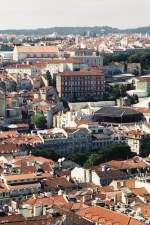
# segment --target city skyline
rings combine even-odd
[[[150,5],[150,0],[128,0],[124,1],[116,0],[83,0],[81,1],[65,0],[61,3],[60,0],[55,0],[55,2],[50,0],[36,0],[28,1],[30,0],[23,1],[21,5],[19,0],[13,0],[11,3],[9,0],[5,0],[2,4],[3,9],[0,16],[0,29],[26,29],[44,27],[67,26],[110,26],[120,28],[132,28],[144,26],[148,26],[150,19],[149,11]]]

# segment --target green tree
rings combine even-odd
[[[1,47],[0,51],[12,51],[13,49],[13,47],[11,47],[5,44],[4,43]]]
[[[76,154],[68,158],[71,160],[77,163],[82,166],[84,165],[84,163],[88,160],[88,156],[90,155],[83,153],[79,154]]]
[[[43,114],[42,113],[38,113],[34,115],[33,115],[31,119],[31,123],[34,124],[35,127],[41,129],[42,129],[46,128],[46,124],[47,122]]]
[[[48,81],[48,85],[51,86],[53,85],[53,82],[52,77],[49,71],[46,71],[46,78]]]
[[[103,161],[103,155],[99,153],[95,153],[91,154],[88,158],[88,159],[85,164],[84,166],[87,167],[95,166],[99,164]]]
[[[147,136],[147,138],[144,138],[142,142],[140,155],[143,157],[148,157],[150,153],[150,146],[149,148],[150,144],[150,140]]]
[[[53,78],[53,86],[56,87],[56,75],[54,73]]]
[[[131,157],[134,154],[132,154],[129,146],[125,144],[115,144],[113,145],[109,145],[100,150],[96,151],[98,152],[93,153],[90,155],[89,156],[84,165],[86,167],[88,167],[95,166],[108,161],[111,160],[123,160]]]
[[[126,144],[116,144],[114,145],[110,145],[104,148],[102,152],[103,152],[103,156],[105,161],[111,160],[114,159],[128,159],[126,158],[131,157],[131,152],[130,147]]]
[[[44,157],[48,159],[53,159],[51,160],[57,161],[59,157],[55,151],[51,149],[34,149],[33,151],[32,149],[32,154],[35,156],[40,156]]]

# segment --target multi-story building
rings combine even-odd
[[[14,48],[13,55],[13,59],[14,61],[31,60],[37,59],[50,58],[54,58],[59,56],[59,51],[57,47],[55,46],[17,46]]]
[[[141,74],[141,64],[139,63],[128,63],[127,66],[127,73],[140,74]]]
[[[91,55],[93,56],[77,56],[72,58],[78,60],[83,64],[87,64],[89,66],[103,66],[103,57],[101,56]]]
[[[120,170],[108,170],[104,167],[102,167],[100,171],[98,168],[90,169],[85,169],[81,167],[77,167],[72,170],[71,171],[71,178],[75,181],[81,183],[91,183],[91,182],[96,185],[101,185],[103,186],[108,185],[114,180],[123,180],[129,178],[129,175],[124,172]]]
[[[150,76],[144,76],[146,77],[142,76],[144,77],[138,77],[137,79],[136,86],[136,90],[140,90],[146,93],[146,96],[149,96],[150,94]]]
[[[28,64],[15,64],[8,66],[6,69],[6,70],[8,73],[9,74],[24,74],[33,75],[37,75],[41,74],[42,68],[43,70],[44,65],[40,64],[41,65],[37,64],[32,64],[34,65]]]
[[[91,138],[90,133],[87,129],[69,128],[63,129],[55,128],[51,130],[47,130],[40,132],[39,130],[38,134],[42,141],[38,146],[40,148],[46,148],[53,149],[57,154],[62,156],[73,155],[78,153],[82,153],[89,152],[91,145],[90,147],[91,142]]]
[[[137,130],[133,130],[129,131],[126,135],[126,136],[128,144],[130,147],[132,152],[134,152],[139,155],[147,154],[146,155],[149,153],[148,148],[150,141],[149,142],[150,134],[148,133],[143,132],[145,131]]]
[[[144,76],[136,77],[133,81],[135,84],[135,90],[131,90],[127,92],[129,95],[133,95],[134,94],[138,95],[138,97],[149,97],[150,95],[150,75],[146,75],[148,76]]]
[[[89,69],[82,69],[78,71],[68,71],[61,73],[59,73],[56,77],[56,87],[60,97],[64,98],[68,100],[80,99],[91,98],[98,98],[104,95],[105,89],[105,83],[104,72],[102,68],[91,68]]]

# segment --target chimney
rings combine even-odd
[[[82,198],[83,203],[87,202],[86,201],[86,196],[85,194]]]

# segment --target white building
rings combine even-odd
[[[59,57],[59,49],[55,46],[15,46],[13,53],[13,60],[16,61],[30,60],[48,58],[54,58]]]
[[[127,92],[130,95],[134,95],[134,94],[138,95],[139,98],[148,97],[150,96],[150,75],[145,75],[147,76],[142,76],[134,78],[133,80],[135,84],[135,90],[131,90]]]
[[[72,170],[71,173],[71,178],[75,181],[79,183],[90,183],[92,182],[93,184],[103,186],[108,185],[114,180],[123,180],[129,177],[128,176],[126,173],[125,173],[121,171],[117,170],[109,170],[109,169],[104,166],[106,165],[102,166],[102,171],[97,170],[85,169],[81,167],[77,167]]]
[[[9,74],[22,74],[33,75],[37,75],[41,74],[42,68],[38,67],[37,65],[19,64],[14,64],[16,65],[11,65],[6,68],[6,70],[8,73]]]
[[[1,53],[0,51],[0,55],[2,62],[12,62],[13,60],[13,52],[11,51],[2,51]]]
[[[144,147],[144,144],[149,143],[150,134],[140,130],[129,130],[131,131],[127,132],[126,136],[128,145],[130,146],[132,152],[135,152],[136,154],[140,155],[146,151]]]

